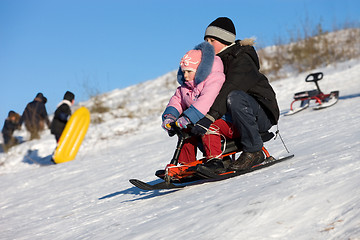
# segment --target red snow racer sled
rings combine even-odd
[[[165,169],[160,170],[156,171],[155,175],[168,183],[182,183],[189,182],[202,179],[206,176],[201,176],[197,170],[198,165],[203,163],[206,161],[206,157],[187,164],[179,164],[178,160],[182,146],[183,147],[185,140],[191,137],[192,135],[186,131],[180,130],[176,125],[172,124],[173,134],[178,136],[178,140],[175,152],[172,159]],[[241,143],[240,143],[239,139],[231,140],[228,139],[222,143],[223,151],[222,155],[224,166],[227,167],[231,161],[235,160],[235,154],[242,151]],[[265,161],[257,166],[253,166],[254,170],[258,167],[263,165],[265,166],[270,165],[276,162],[293,157],[293,154],[288,156],[277,159],[271,156],[265,147],[262,148],[263,152],[265,156]],[[260,134],[264,142],[268,141],[274,138],[275,134],[271,132],[265,132]],[[220,175],[234,175],[234,171],[229,171]],[[192,127],[188,126],[190,128]]]
[[[317,110],[329,107],[333,105],[338,101],[339,95],[339,91],[333,91],[328,94],[324,94],[320,89],[318,82],[319,81],[323,78],[323,74],[322,72],[318,72],[316,73],[312,73],[307,76],[305,80],[307,82],[314,82],[316,86],[317,89],[295,93],[294,98],[290,106],[290,111],[285,114],[285,116],[292,115],[301,111],[309,107],[311,102],[309,101],[314,100],[317,105],[312,109]],[[295,108],[294,107],[294,103],[296,102],[300,102],[300,106]]]

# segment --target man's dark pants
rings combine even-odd
[[[242,91],[233,91],[228,95],[227,102],[228,111],[231,113],[233,123],[239,132],[240,134],[241,143],[243,147],[244,152],[256,152],[261,150],[263,146],[263,142],[261,138],[260,132],[266,132],[272,127],[271,123],[263,109],[259,104],[253,97],[246,93]]]

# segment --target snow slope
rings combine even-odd
[[[161,128],[160,114],[176,87],[175,72],[145,83],[120,90],[115,90],[102,96],[112,111],[101,116],[105,121],[100,124],[92,124],[75,160],[67,163],[44,167],[31,163],[32,159],[46,162],[55,147],[54,137],[47,132],[43,134],[41,140],[27,141],[11,149],[8,154],[0,153],[0,239],[187,239],[360,239],[360,107],[360,60],[355,60],[316,70],[324,72],[324,78],[319,84],[324,92],[340,90],[340,100],[334,107],[317,111],[309,109],[292,116],[282,116],[288,110],[293,94],[298,91],[314,89],[312,84],[304,81],[307,73],[281,80],[272,83],[277,94],[282,114],[279,125],[281,134],[291,152],[296,155],[293,159],[246,175],[218,182],[194,186],[180,190],[167,190],[146,192],[131,186],[127,179],[136,178],[156,182],[154,172],[167,164],[172,156],[176,142],[176,138],[169,138]],[[272,155],[278,156],[286,153],[278,138],[265,144]],[[15,133],[25,141],[28,136],[23,130]],[[90,106],[92,101],[80,104]]]

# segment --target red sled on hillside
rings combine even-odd
[[[295,93],[294,98],[290,106],[290,111],[285,114],[285,116],[292,115],[301,111],[309,107],[312,100],[314,100],[317,105],[313,107],[314,110],[318,110],[329,107],[333,105],[338,102],[339,96],[339,91],[333,91],[328,94],[324,94],[320,89],[318,82],[323,78],[323,72],[318,72],[316,73],[312,73],[307,76],[305,80],[307,82],[314,82],[317,89]],[[294,103],[299,102],[301,103],[298,107],[294,107]]]

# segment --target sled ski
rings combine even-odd
[[[312,109],[317,110],[318,110],[332,106],[337,103],[337,102],[339,98],[339,91],[334,91],[332,92],[331,92],[329,96],[326,100],[327,101],[322,102],[322,104],[320,104]]]
[[[285,116],[293,115],[293,114],[297,113],[306,109],[310,106],[310,103],[313,99],[317,105],[312,109],[317,110],[323,109],[333,105],[338,102],[339,96],[339,91],[333,91],[328,94],[324,94],[320,89],[318,82],[323,78],[323,72],[318,72],[314,73],[308,75],[305,79],[306,82],[314,82],[316,86],[316,89],[312,90],[295,93],[294,98],[290,106],[290,111],[285,114]],[[294,102],[300,102],[300,106],[295,108],[294,107]]]
[[[309,107],[309,103],[305,104],[304,105],[291,110],[284,114],[285,116],[289,116],[304,110],[308,108]]]
[[[189,186],[198,185],[204,183],[219,181],[231,178],[242,175],[264,168],[268,167],[280,162],[293,158],[295,156],[292,154],[277,159],[273,158],[270,160],[266,160],[262,163],[251,168],[247,170],[239,171],[232,171],[221,174],[215,174],[198,167],[196,173],[198,178],[197,180],[181,182],[181,183],[163,181],[155,184],[150,184],[137,179],[130,179],[129,182],[135,186],[143,190],[150,191],[156,190],[179,189]]]
[[[186,186],[184,185],[176,185],[172,183],[168,183],[164,181],[153,185],[147,183],[137,179],[130,179],[129,182],[133,184],[135,186],[143,190],[158,190],[167,189],[182,188]]]

